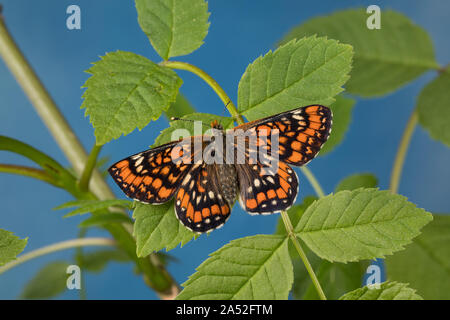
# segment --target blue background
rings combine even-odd
[[[83,71],[107,52],[118,50],[135,52],[157,62],[161,60],[153,49],[144,33],[140,30],[133,1],[49,1],[3,0],[5,18],[10,31],[86,148],[90,149],[94,143],[93,129],[81,108],[82,85],[89,76]],[[450,42],[448,41],[450,2],[446,1],[267,1],[217,1],[209,1],[211,25],[203,46],[192,54],[178,59],[195,64],[206,71],[220,83],[232,99],[236,102],[238,83],[247,65],[270,49],[293,27],[315,16],[328,14],[340,9],[377,4],[383,9],[391,8],[401,12],[428,31],[434,43],[437,61],[443,66],[450,61]],[[330,154],[316,159],[309,165],[328,194],[342,178],[352,173],[369,172],[377,175],[381,189],[387,189],[391,168],[402,132],[422,87],[437,75],[430,72],[392,94],[377,99],[358,99],[353,114],[352,122],[344,142]],[[28,178],[0,174],[0,228],[12,231],[20,237],[29,237],[26,252],[59,241],[75,238],[78,232],[77,225],[82,219],[78,217],[62,219],[63,212],[51,209],[72,199],[66,192]],[[399,192],[421,207],[431,212],[449,213],[450,205],[448,194],[450,183],[450,149],[432,139],[420,126],[415,131],[405,164]],[[0,60],[0,134],[10,136],[25,142],[43,151],[65,165],[69,164],[5,65]],[[235,238],[274,231],[277,216],[263,217],[252,217],[236,207],[225,227],[171,252],[179,261],[170,265],[169,270],[181,284],[209,254]],[[88,299],[151,299],[157,297],[133,271],[132,264],[110,264],[102,274],[85,274]],[[74,251],[69,250],[49,255],[26,263],[0,276],[0,298],[12,299],[17,297],[28,280],[49,261],[72,258]],[[162,118],[143,129],[107,144],[102,151],[102,155],[110,155],[112,162],[144,149],[152,144],[159,131],[167,127],[167,121]],[[212,90],[195,76],[181,70],[179,74],[184,81],[181,91],[200,112],[224,114],[224,107]],[[66,8],[73,3],[81,7],[82,29],[70,31],[66,27]],[[0,163],[33,164],[11,153],[0,152]],[[303,196],[313,194],[313,190],[305,178],[299,174],[301,182],[299,202]],[[62,298],[78,298],[78,293],[74,291],[63,293]],[[103,231],[89,231],[88,236],[109,236]],[[108,179],[118,197],[125,197]]]

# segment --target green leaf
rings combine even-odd
[[[196,273],[189,277],[188,281],[183,284],[184,289],[176,298],[181,300],[194,299],[242,299],[246,300],[255,299],[287,299],[293,280],[293,271],[287,247],[287,238],[283,236],[267,235],[257,235],[232,241],[213,253],[210,257],[199,266]]]
[[[175,102],[171,104],[169,108],[165,113],[166,116],[170,121],[171,117],[181,117],[195,112],[194,108],[186,98],[179,92],[178,94]]]
[[[295,38],[299,39],[305,36],[315,35],[326,36],[354,46],[354,61],[350,79],[346,85],[346,90],[351,93],[367,97],[383,95],[393,91],[419,76],[428,70],[439,68],[434,56],[433,45],[429,36],[424,29],[414,24],[410,19],[399,13],[387,10],[381,12],[381,29],[370,30],[366,26],[366,21],[369,16],[364,9],[351,9],[337,12],[331,15],[312,19],[293,29],[282,41],[283,43]]]
[[[446,71],[441,73],[438,77],[425,86],[419,96],[417,104],[419,123],[430,133],[431,137],[449,146],[450,146],[450,107],[450,71]]]
[[[346,82],[351,66],[353,52],[351,45],[341,44],[335,40],[313,37],[290,41],[273,52],[269,51],[265,56],[257,58],[253,63],[248,66],[239,83],[238,98],[238,110],[250,120],[254,120],[299,107],[311,104],[318,104],[329,105],[334,101],[333,97],[343,90],[341,86]]]
[[[194,233],[182,225],[175,216],[173,200],[169,202],[159,205],[153,205],[137,203],[133,215],[135,220],[134,229],[134,236],[136,237],[137,253],[138,257],[144,257],[155,251],[158,251],[164,248],[168,251],[174,248],[179,244],[182,246],[188,242],[194,237]]]
[[[47,299],[58,295],[65,291],[69,274],[67,274],[68,263],[63,261],[56,261],[50,263],[43,267],[25,287],[21,295],[21,298],[26,299]]]
[[[63,216],[68,217],[73,216],[79,214],[83,214],[95,212],[113,207],[121,207],[127,209],[131,209],[133,205],[133,202],[128,200],[115,199],[111,200],[80,200],[70,201],[63,204],[54,208],[55,210],[66,209],[66,208],[79,207]]]
[[[369,173],[362,173],[360,174],[354,174],[342,179],[336,187],[335,190],[336,193],[340,191],[347,190],[354,190],[362,187],[367,188],[373,188],[377,187],[378,183],[378,180],[373,174]]]
[[[126,223],[133,224],[133,221],[126,215],[122,213],[114,212],[110,212],[112,213],[105,213],[98,215],[92,216],[89,218],[83,221],[79,224],[79,227],[85,228],[87,227],[91,227],[102,226],[106,224],[115,223]]]
[[[105,250],[98,250],[87,253],[84,253],[77,258],[81,261],[78,262],[82,270],[86,270],[91,272],[98,273],[104,269],[108,263],[113,262],[128,262],[132,260],[129,257],[123,250],[115,249],[109,249]]]
[[[394,282],[384,282],[379,285],[379,288],[373,285],[369,287],[366,286],[350,292],[342,296],[339,300],[422,300],[422,297],[416,294],[414,289],[409,288],[406,284]]]
[[[86,113],[95,129],[96,143],[101,145],[119,137],[130,133],[136,128],[142,129],[152,120],[158,119],[163,111],[167,111],[171,103],[175,101],[180,86],[182,82],[173,70],[156,64],[144,57],[130,52],[118,51],[108,53],[93,65],[87,72],[93,75],[85,83],[83,87],[87,88],[83,95],[84,101],[81,108],[86,108]]]
[[[15,259],[17,255],[21,253],[24,249],[27,243],[28,238],[22,239],[16,236],[11,232],[6,230],[0,229],[0,266],[1,266]]]
[[[405,250],[387,258],[385,261],[387,276],[388,280],[395,280],[409,283],[426,299],[450,299],[450,216],[446,215],[438,215],[434,214],[434,220],[424,228],[422,234],[417,237],[412,244],[408,245]]]
[[[219,121],[225,129],[233,125],[233,119],[229,117],[223,117],[212,114],[200,113],[193,113],[184,116],[180,119],[200,121],[204,124],[202,125],[199,121],[196,128],[195,124],[191,121],[185,121],[181,120],[171,121],[169,127],[161,131],[160,135],[156,138],[153,146],[157,146],[172,141],[177,140],[181,137],[177,135],[172,136],[175,130],[177,130],[176,134],[181,131],[176,129],[186,129],[182,132],[186,135],[184,138],[194,135],[200,135],[204,133],[212,127],[210,125],[213,120]]]
[[[142,29],[149,39],[153,47],[165,61],[172,57],[189,54],[201,46],[208,32],[209,25],[208,18],[209,16],[207,3],[203,0],[135,0],[138,14],[138,21]]]
[[[382,258],[404,248],[412,239],[418,235],[421,228],[432,220],[432,215],[424,210],[407,201],[405,197],[376,189],[365,189],[361,188],[353,191],[341,191],[335,194],[331,194],[316,201],[306,210],[295,229],[296,234],[320,257],[330,261],[347,262],[368,259]]]
[[[341,96],[337,96],[335,102],[330,105],[333,115],[332,131],[327,141],[323,146],[320,151],[319,155],[323,155],[331,151],[341,143],[344,138],[350,124],[352,112],[353,107],[355,103],[355,100]]]

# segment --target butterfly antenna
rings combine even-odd
[[[227,107],[231,102],[231,100],[228,100],[228,101],[225,105],[222,112],[221,117],[221,118],[224,117],[225,111]],[[219,124],[222,125],[221,120],[219,120]]]
[[[170,120],[173,121],[183,121],[190,122],[195,123],[193,122],[199,121],[201,122],[203,126],[210,128],[210,126],[206,124],[199,120],[184,119],[177,117],[171,117]]]

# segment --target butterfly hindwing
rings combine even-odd
[[[268,214],[278,212],[282,210],[287,210],[295,201],[298,191],[298,179],[296,174],[289,165],[282,162],[278,162],[278,167],[274,170],[264,167],[261,163],[250,165],[238,165],[237,169],[240,185],[240,203],[242,208],[250,214]]]
[[[230,205],[226,202],[224,197],[217,184],[216,167],[213,165],[208,165],[204,163],[194,164],[189,172],[184,178],[178,191],[175,197],[175,211],[177,216],[181,223],[193,231],[201,233],[211,231],[223,225],[230,215],[231,211]]]

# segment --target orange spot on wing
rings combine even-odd
[[[275,191],[271,189],[272,190],[268,190],[267,195],[269,199],[272,199],[276,197],[276,193]]]
[[[297,136],[297,140],[301,142],[306,143],[308,137],[307,135],[303,133],[299,133]]]
[[[153,175],[154,174],[157,174],[160,170],[161,168],[160,167],[156,167],[156,168],[152,170]]]
[[[304,131],[304,133],[310,136],[314,136],[316,132],[316,131],[310,128],[306,128]]]
[[[133,183],[135,186],[139,186],[144,178],[145,177],[140,176],[142,177],[136,177],[133,182]]]
[[[162,168],[160,173],[163,175],[167,175],[170,170],[171,169],[167,166]]]
[[[194,215],[194,219],[193,219],[195,223],[201,222],[202,220],[201,212],[200,211],[196,211]]]
[[[282,137],[279,137],[279,141],[281,144],[285,144],[288,140],[288,138],[284,136],[280,136]]]
[[[152,184],[152,185],[155,189],[159,189],[157,188],[161,187],[162,183],[162,180],[158,178],[154,180]]]
[[[116,164],[115,163],[115,167],[120,168],[118,169],[126,167],[129,165],[129,161],[127,160],[123,160],[121,161]]]
[[[186,216],[191,218],[191,220],[193,220],[194,210],[192,204],[189,203],[188,207],[187,208],[187,212]]]
[[[222,207],[221,205],[222,215],[225,215],[229,213],[229,209],[228,205],[223,205]]]
[[[215,205],[211,206],[211,211],[213,215],[216,214],[220,214],[220,209],[218,205],[217,204],[213,204]]]
[[[178,192],[176,197],[178,200],[182,200],[185,192],[184,193],[184,189],[180,188]]]
[[[305,111],[306,113],[311,114],[316,113],[318,111],[319,107],[320,106],[310,106],[306,108]]]
[[[149,176],[145,176],[143,180],[143,183],[146,185],[150,185],[153,180],[153,178]]]
[[[288,191],[290,187],[289,183],[284,180],[285,179],[280,179],[280,184],[283,190],[286,192]]]
[[[261,192],[257,194],[257,202],[260,203],[266,200],[267,200],[266,195],[262,192]]]
[[[278,188],[276,191],[276,192],[278,196],[278,198],[282,199],[287,197],[287,195],[285,191],[282,188]]]
[[[280,162],[280,170],[278,170],[278,174],[283,178],[286,180],[289,176],[288,172],[287,174],[287,169],[288,169],[286,165],[283,166],[283,163]]]
[[[255,199],[250,199],[246,200],[246,207],[250,209],[255,209],[257,207],[257,203]]]
[[[161,165],[162,161],[162,157],[161,154],[158,154],[155,160],[155,162],[159,165]]]
[[[123,179],[125,179],[131,172],[131,171],[128,167],[124,169],[119,173],[119,176]]]
[[[301,148],[301,143],[297,141],[293,141],[291,144],[291,148],[294,150],[300,150]]]
[[[270,135],[271,129],[270,127],[265,125],[262,125],[258,127],[258,133],[259,135],[263,135],[267,136]]]
[[[210,216],[210,209],[208,208],[203,208],[202,213],[203,218],[205,218],[209,216]]]
[[[279,128],[281,131],[285,131],[286,127],[286,125],[284,125],[284,124],[280,122],[276,122],[276,124]]]
[[[318,130],[323,126],[319,123],[313,122],[310,122],[310,126],[309,127],[316,130]]]
[[[174,189],[168,189],[164,187],[161,187],[158,193],[158,196],[161,198],[168,198],[173,190]]]
[[[322,117],[318,115],[313,115],[309,116],[308,120],[311,121],[321,123],[321,121]]]
[[[187,206],[188,208],[188,205],[190,197],[187,193],[185,196],[184,194],[184,197],[182,201],[181,206],[186,208]]]
[[[201,193],[205,192],[205,190],[201,185],[199,180],[197,183],[198,192],[199,191]]]
[[[123,181],[126,183],[131,184],[136,177],[134,174],[129,174],[127,178],[125,178],[127,179]]]
[[[302,161],[303,157],[304,156],[300,153],[295,151],[293,151],[291,155],[288,159],[289,160],[294,163]]]

